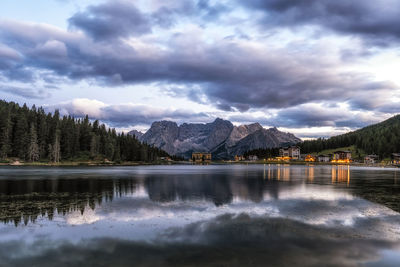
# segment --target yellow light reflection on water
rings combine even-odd
[[[314,180],[314,166],[309,166],[307,170],[307,181],[309,182],[313,182]]]
[[[332,183],[347,183],[347,186],[349,186],[350,182],[350,166],[343,166],[340,165],[336,166],[332,166],[331,175]]]

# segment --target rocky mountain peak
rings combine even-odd
[[[138,140],[139,139],[143,136],[144,133],[141,132],[136,130],[130,130],[132,131],[128,132],[128,136],[129,135],[135,136]]]
[[[263,148],[277,147],[281,144],[296,143],[302,141],[291,134],[282,132],[275,128],[265,129],[258,123],[254,123],[247,125],[234,126],[230,121],[219,118],[216,118],[213,122],[204,124],[198,123],[184,123],[179,126],[174,122],[168,121],[162,121],[154,122],[151,127],[139,140],[149,144],[154,145],[172,154],[186,157],[190,157],[193,151],[206,152],[212,152],[214,158],[232,158],[236,155],[240,155],[247,151],[252,149]]]

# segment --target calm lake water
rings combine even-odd
[[[400,170],[390,169],[336,166],[242,165],[212,165],[208,166],[165,166],[54,168],[0,167],[0,266],[293,266],[400,266]]]

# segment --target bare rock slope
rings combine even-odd
[[[165,121],[154,122],[149,130],[141,136],[134,133],[141,141],[158,147],[173,155],[177,155],[189,158],[193,151],[204,152],[211,152],[214,159],[230,159],[237,155],[241,155],[245,152],[253,149],[278,147],[284,144],[294,144],[302,141],[293,134],[282,132],[275,128],[265,129],[258,123],[246,125],[235,126],[229,121],[217,118],[213,123],[197,124],[185,123],[179,126],[175,122]]]

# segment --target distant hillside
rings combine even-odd
[[[303,153],[307,153],[316,152],[328,149],[333,149],[342,147],[346,147],[354,145],[356,148],[364,151],[368,154],[377,154],[382,158],[389,157],[393,153],[400,152],[400,115],[395,116],[378,124],[371,125],[355,131],[325,139],[321,139],[306,141],[299,144]]]
[[[98,121],[90,122],[88,116],[82,119],[78,119],[68,116],[60,117],[59,112],[47,113],[41,108],[21,106],[13,102],[0,101],[0,160],[4,161],[11,157],[33,162],[34,161],[47,161],[58,162],[62,160],[86,160],[90,159],[116,161],[153,161],[162,156],[169,156],[166,152],[159,149],[140,142],[134,136],[121,134],[117,134],[115,129],[106,128],[104,124],[99,124]]]
[[[146,143],[160,148],[166,151],[170,154],[189,158],[194,151],[203,152],[211,152],[214,159],[230,159],[237,155],[242,155],[249,150],[261,148],[273,148],[281,146],[283,144],[295,144],[302,141],[293,134],[282,132],[275,128],[265,129],[259,123],[255,123],[248,125],[235,126],[229,121],[217,118],[214,122],[203,124],[184,123],[178,126],[175,122],[165,121],[154,122],[149,130],[138,139]]]

